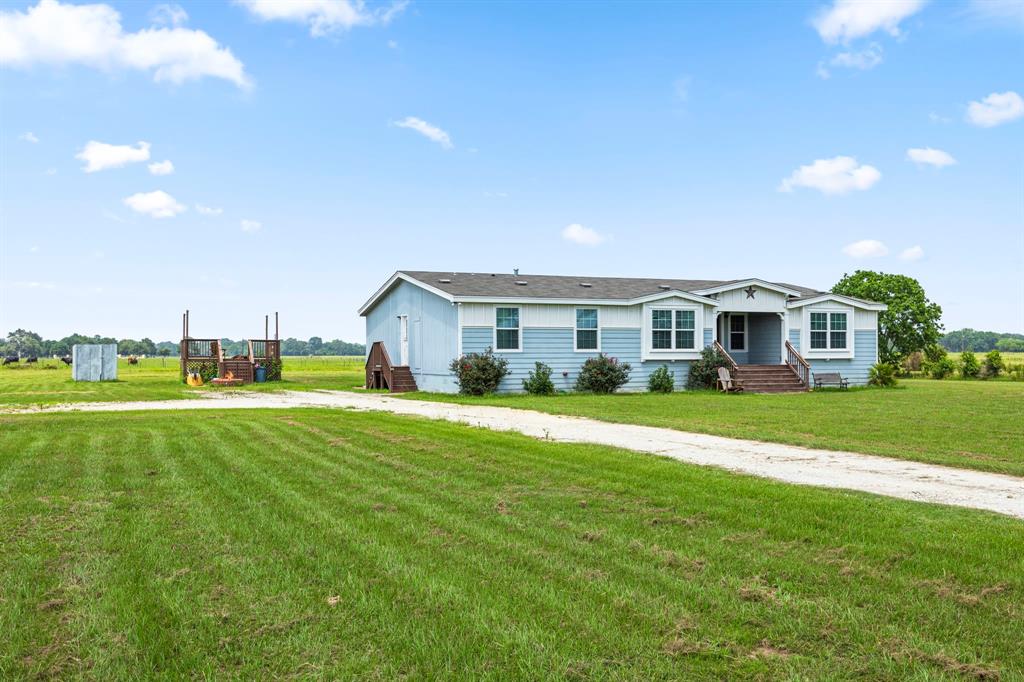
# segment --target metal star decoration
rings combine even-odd
[[[756,290],[751,286],[749,286],[744,290],[748,299],[754,299]]]

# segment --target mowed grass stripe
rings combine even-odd
[[[37,619],[57,645],[48,662],[68,660],[61,671],[88,677],[165,676],[251,677],[265,675],[372,677],[469,675],[480,678],[615,677],[666,679],[685,677],[932,677],[977,667],[1011,678],[1019,669],[1021,524],[990,515],[780,484],[604,448],[561,445],[422,420],[318,410],[280,412],[39,416],[14,419],[15,442],[54,442],[63,433],[89,454],[81,460],[100,477],[67,486],[69,504],[101,502],[79,533],[88,582],[55,619]],[[18,458],[29,476],[10,491],[24,504],[61,483],[73,453],[42,447],[30,461],[3,449],[0,456]],[[30,669],[11,654],[16,676],[51,669],[45,661]],[[10,594],[5,574],[0,597]]]
[[[443,566],[430,559],[429,548],[416,547],[421,541],[425,526],[414,526],[415,520],[409,513],[415,503],[411,496],[406,496],[399,511],[403,520],[402,528],[391,528],[396,531],[406,530],[405,536],[386,546],[380,545],[381,555],[377,560],[394,569],[399,577],[399,585],[407,592],[411,587],[420,589],[420,598],[428,601],[441,600],[439,606],[453,613],[467,614],[462,620],[472,625],[475,630],[482,625],[488,628],[496,616],[500,622],[505,619],[496,612],[485,611],[482,603],[470,599],[459,590],[453,590],[448,587],[450,577],[444,576]],[[304,488],[306,483],[320,481],[324,478],[319,475],[311,476],[303,472],[309,458],[303,458],[293,470],[298,474],[298,481],[294,486],[296,490]],[[559,607],[557,599],[552,599],[550,604],[543,605],[556,611],[548,616],[567,617],[568,613]],[[466,583],[465,587],[470,588],[478,581],[477,576],[462,577]],[[313,508],[302,513],[324,516],[323,510]],[[534,596],[533,610],[538,612],[541,606]],[[277,446],[275,440],[264,437],[264,442]],[[514,581],[505,587],[515,591]],[[472,565],[466,565],[462,569],[471,569]],[[490,551],[488,547],[478,547],[483,550]],[[533,641],[522,643],[532,646]],[[505,565],[514,570],[512,564]]]

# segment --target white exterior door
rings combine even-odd
[[[399,316],[400,324],[400,366],[409,366],[409,339],[408,316],[406,315]]]

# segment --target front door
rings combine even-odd
[[[400,366],[409,366],[409,339],[408,318],[407,314],[399,316],[400,322]]]

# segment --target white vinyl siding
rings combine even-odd
[[[494,347],[496,351],[522,351],[521,340],[520,309],[516,307],[495,307],[495,330]]]
[[[588,352],[599,351],[600,343],[599,312],[597,308],[577,308],[575,311],[574,350],[581,352]]]

